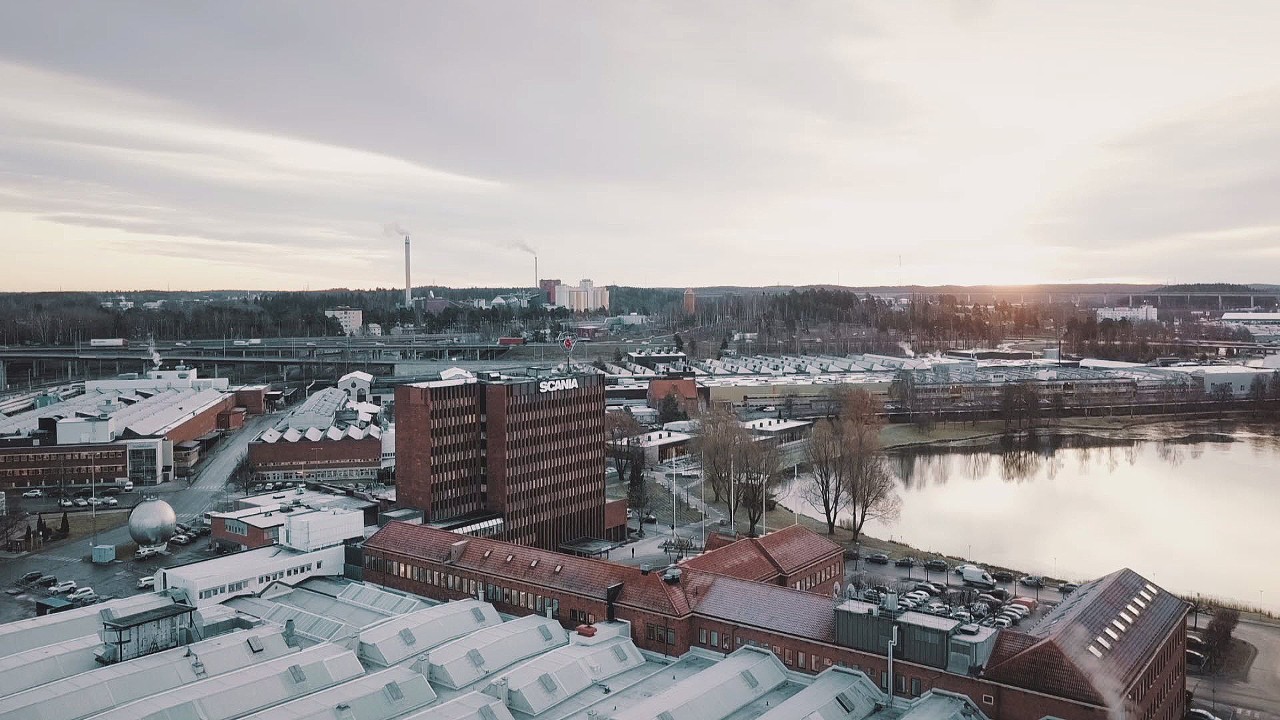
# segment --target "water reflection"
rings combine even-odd
[[[980,445],[914,448],[890,454],[891,466],[902,484],[902,510],[894,524],[868,523],[866,532],[877,537],[900,539],[925,550],[1069,580],[1087,580],[1126,566],[1175,591],[1228,597],[1280,611],[1280,576],[1256,560],[1280,546],[1280,524],[1275,523],[1277,491],[1274,468],[1280,464],[1280,435],[1267,426],[1213,426],[1170,431],[1169,426],[1154,426],[1137,438],[1117,439],[1074,434],[1041,433],[1035,437],[1001,438]],[[821,514],[786,492],[784,501],[817,518]]]

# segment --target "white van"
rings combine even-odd
[[[129,492],[133,491],[134,487],[132,481],[126,480],[122,485],[122,490],[125,492]]]
[[[996,587],[996,582],[983,568],[976,566],[966,566],[962,568],[961,577],[962,581],[966,585],[983,589],[992,589]]]

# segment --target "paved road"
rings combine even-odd
[[[1253,645],[1257,650],[1247,681],[1225,681],[1193,676],[1189,677],[1187,686],[1195,695],[1195,705],[1212,711],[1225,720],[1234,714],[1236,718],[1264,720],[1280,720],[1280,626],[1243,621],[1235,629],[1234,636]]]

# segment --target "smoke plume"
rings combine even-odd
[[[393,237],[402,237],[410,234],[408,230],[399,225],[397,221],[392,223],[384,224],[383,229],[385,235]]]

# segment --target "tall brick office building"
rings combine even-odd
[[[396,421],[397,491],[400,504],[423,510],[427,524],[486,535],[523,545],[558,551],[573,540],[604,537],[604,385],[602,376],[590,374],[532,374],[486,373],[478,377],[458,370],[437,380],[401,386],[396,389]]]

